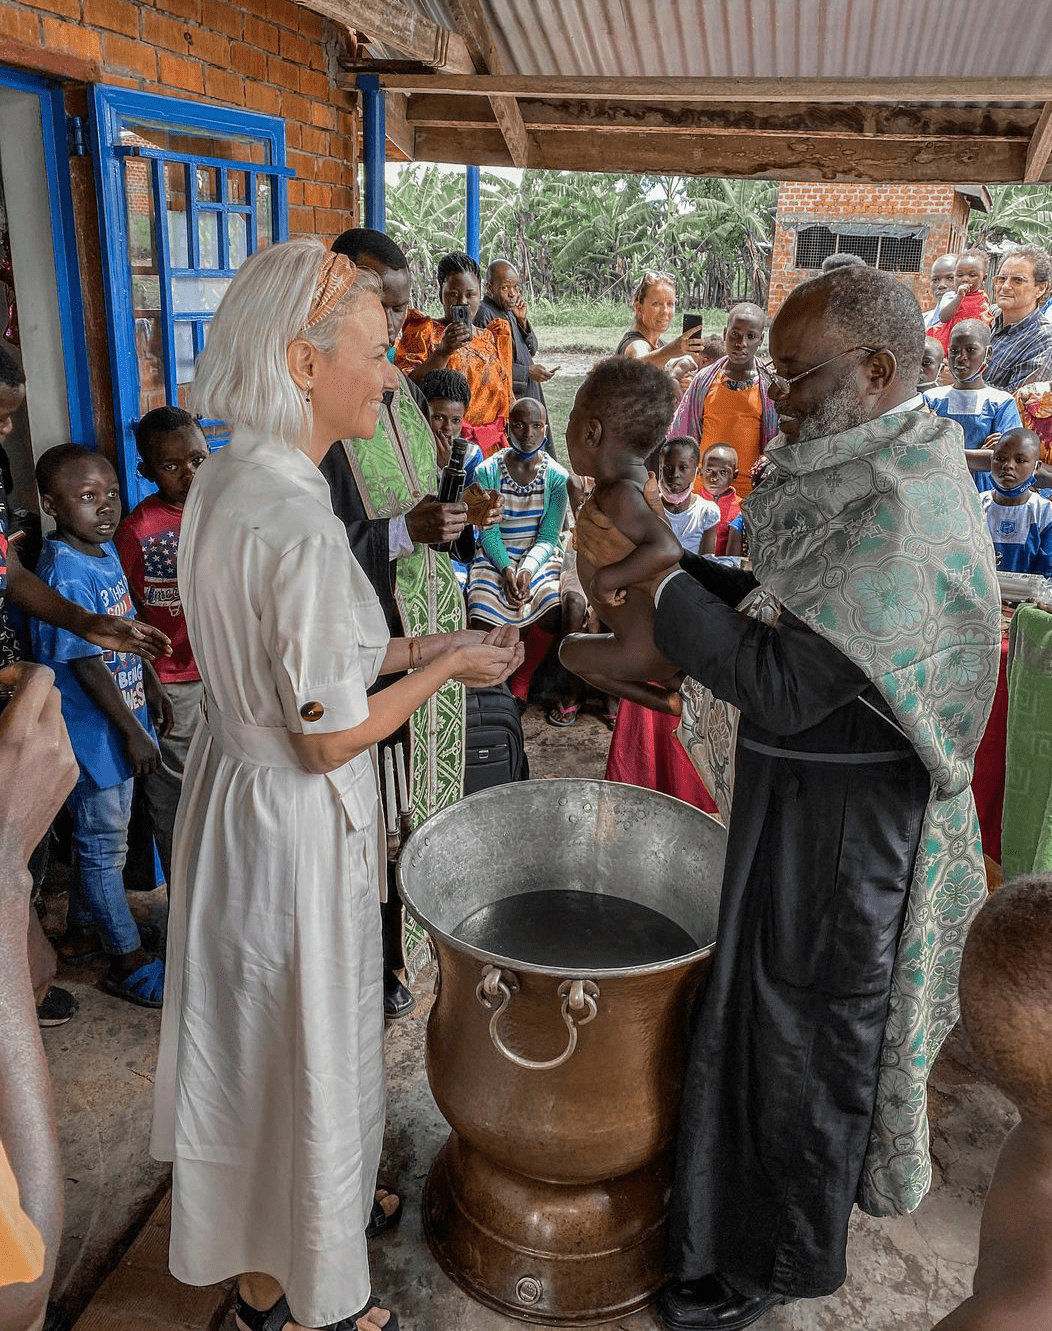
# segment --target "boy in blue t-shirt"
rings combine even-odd
[[[980,504],[986,519],[1001,572],[1033,573],[1052,578],[1052,501],[1034,492],[1032,487],[1040,455],[1040,442],[1034,431],[1015,429],[1002,434],[992,456],[991,473],[992,489],[980,495]]]
[[[136,654],[97,648],[67,630],[33,619],[32,636],[36,659],[54,669],[64,720],[82,773],[69,799],[78,864],[77,886],[71,891],[67,936],[75,939],[96,929],[111,963],[104,984],[109,992],[145,1007],[160,1007],[163,993],[164,963],[146,954],[124,893],[123,877],[134,777],[154,771],[160,760],[147,708],[147,689],[160,717],[166,716],[155,674]],[[58,529],[45,540],[37,571],[42,581],[88,611],[122,617],[133,612],[128,585],[112,541],[121,510],[117,476],[107,460],[91,450],[64,444],[44,452],[35,472],[44,511],[55,519]]]

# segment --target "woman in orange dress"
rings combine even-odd
[[[462,436],[477,443],[485,457],[506,446],[505,426],[513,400],[512,383],[513,344],[510,326],[506,319],[495,319],[483,328],[473,324],[481,301],[481,274],[477,262],[465,253],[455,252],[442,257],[435,272],[445,317],[436,320],[412,308],[407,314],[395,352],[395,364],[416,383],[432,370],[454,369],[466,377],[472,397],[461,429]],[[454,310],[467,308],[467,319],[454,317]]]

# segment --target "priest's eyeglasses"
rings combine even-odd
[[[793,385],[844,356],[860,351],[870,355],[876,354],[879,349],[862,346],[857,346],[845,350],[826,360],[794,376],[786,377],[777,373],[772,364],[757,362],[757,366],[764,374],[768,382],[768,396],[776,400],[780,400],[788,395]]]

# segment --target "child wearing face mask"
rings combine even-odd
[[[720,510],[716,503],[702,498],[693,491],[699,469],[700,451],[697,442],[688,436],[670,438],[662,445],[658,457],[658,484],[666,519],[684,550],[697,554],[711,554],[715,552],[716,532],[721,520]]]
[[[503,514],[500,523],[480,533],[481,552],[473,562],[468,576],[467,599],[469,618],[473,627],[513,624],[532,631],[524,636],[525,656],[521,667],[508,682],[524,711],[531,677],[554,643],[560,625],[560,579],[563,562],[561,535],[566,511],[568,472],[545,451],[548,423],[545,407],[533,398],[519,398],[510,409],[507,448],[481,462],[473,477],[484,489],[497,491],[503,500]]]
[[[986,518],[1000,572],[1033,573],[1052,578],[1052,502],[1033,491],[1033,487],[1040,454],[1040,442],[1034,432],[1022,428],[1005,431],[994,448],[991,472],[992,488],[980,496],[980,503]]]

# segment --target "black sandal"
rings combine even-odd
[[[235,1297],[234,1314],[249,1331],[279,1331],[294,1320],[286,1296],[282,1294],[270,1309],[260,1310],[249,1305],[238,1290]],[[370,1295],[370,1300],[362,1310],[353,1316],[319,1329],[319,1331],[358,1331],[357,1322],[374,1308],[380,1307]],[[382,1331],[399,1331],[398,1316],[391,1310],[388,1321]]]
[[[383,1199],[377,1198],[373,1202],[370,1218],[365,1231],[366,1239],[372,1239],[397,1226],[402,1216],[403,1206],[401,1196],[396,1207],[389,1215],[385,1210],[382,1203]],[[384,1189],[380,1189],[385,1192],[385,1198],[394,1194]]]

